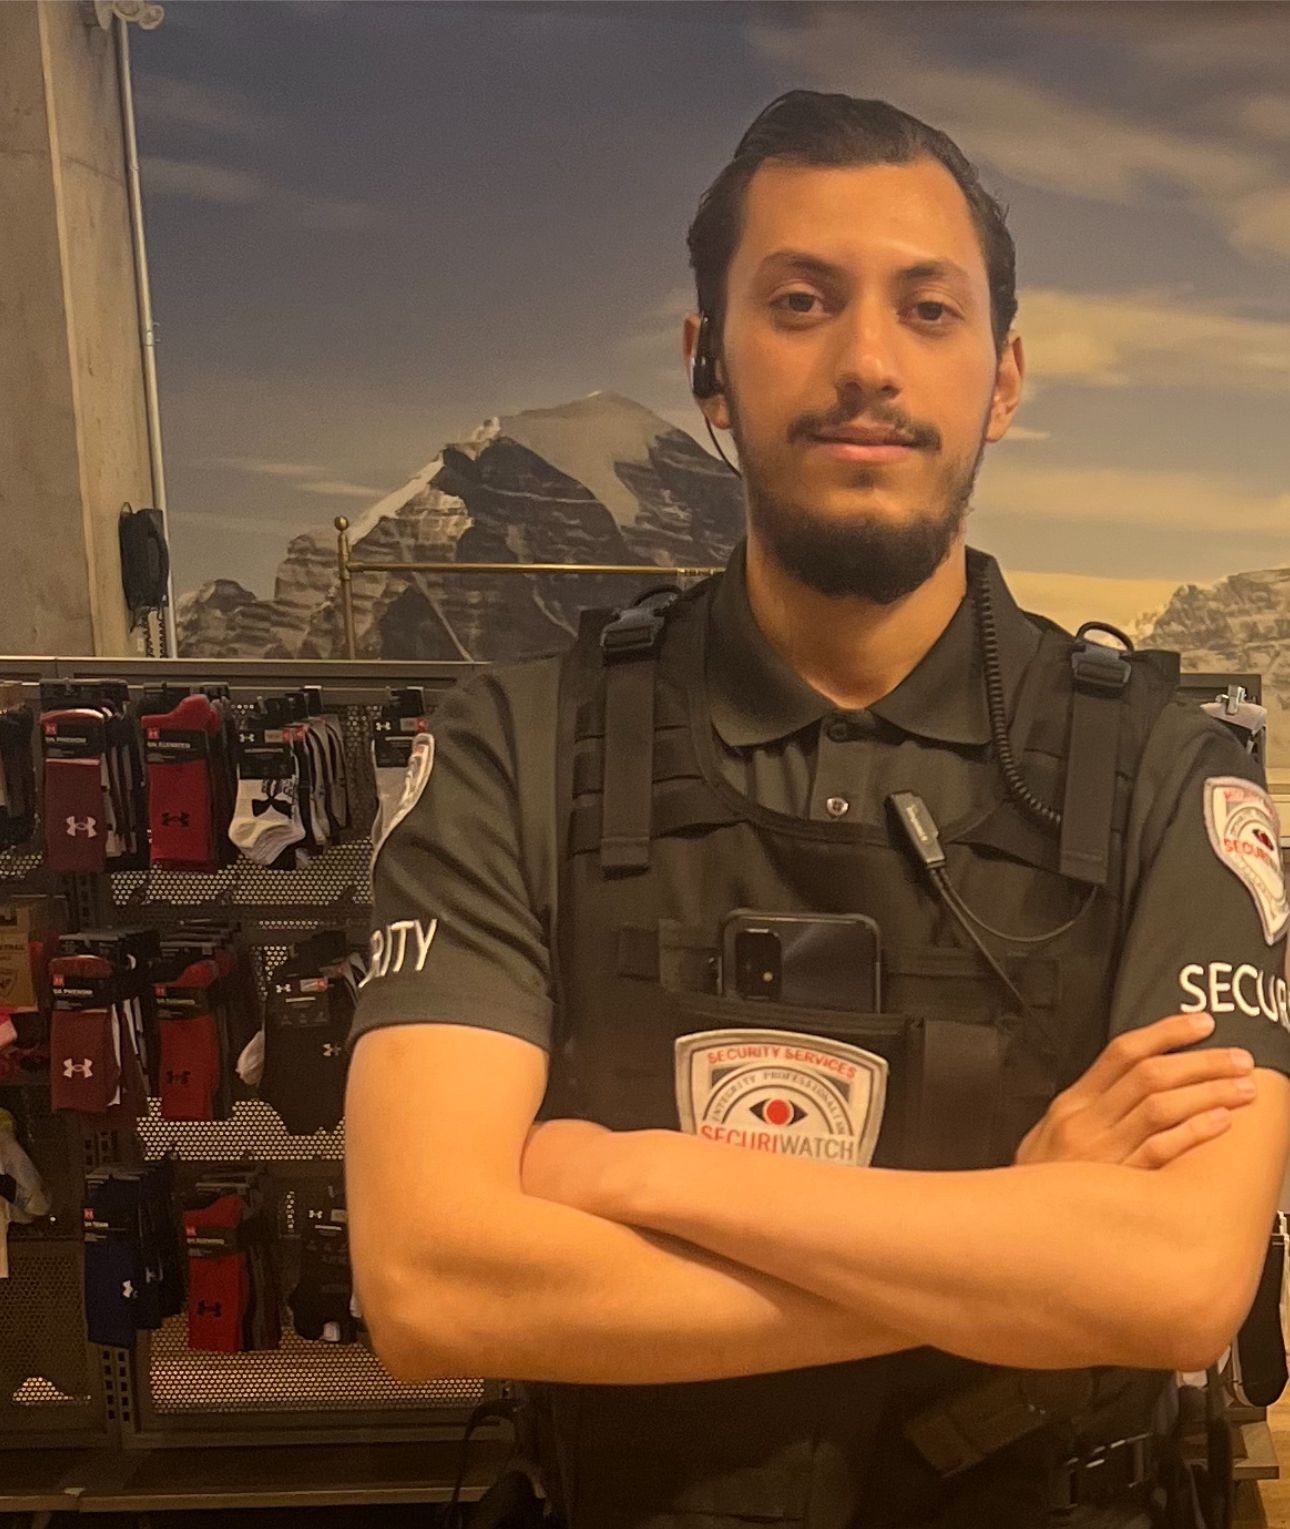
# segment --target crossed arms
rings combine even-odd
[[[395,1376],[409,1380],[461,1374],[623,1384],[707,1379],[832,1363],[928,1344],[986,1362],[1033,1368],[1107,1364],[1194,1371],[1216,1360],[1242,1322],[1257,1284],[1290,1140],[1290,1084],[1278,1073],[1257,1069],[1257,1099],[1232,1113],[1228,1130],[1204,1140],[1177,1125],[1173,1158],[1159,1165],[1121,1148],[1106,1161],[1108,1132],[1068,1135],[1065,1158],[973,1173],[908,1173],[777,1159],[668,1132],[609,1133],[580,1121],[532,1125],[545,1090],[547,1061],[537,1046],[466,1025],[406,1024],[364,1034],[353,1055],[346,1106],[348,1207],[355,1280],[378,1355]],[[1217,1077],[1220,1051],[1165,1059]],[[1146,1055],[1123,1058],[1119,1093]],[[1172,1090],[1196,1113],[1201,1085]],[[1146,1129],[1130,1110],[1120,1125],[1145,1140]],[[1099,1084],[1089,1097],[1114,1096]]]

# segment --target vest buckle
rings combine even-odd
[[[1155,1483],[1157,1476],[1156,1441],[1153,1434],[1145,1433],[1110,1442],[1067,1460],[1055,1470],[1050,1486],[1050,1511],[1069,1512],[1078,1506],[1104,1503],[1140,1487]]]
[[[1071,654],[1071,662],[1076,688],[1088,694],[1101,695],[1117,695],[1123,692],[1131,679],[1132,668],[1122,651],[1084,638],[1080,646]]]
[[[644,604],[638,604],[626,608],[604,626],[600,634],[600,646],[605,659],[610,661],[654,651],[659,644],[665,621],[662,607]]]
[[[1082,624],[1075,635],[1077,646],[1070,656],[1076,689],[1094,695],[1115,695],[1124,691],[1133,672],[1125,654],[1135,651],[1131,639],[1119,629],[1104,622],[1090,621]],[[1095,641],[1085,635],[1092,630],[1099,630],[1110,634],[1121,642],[1123,651]]]

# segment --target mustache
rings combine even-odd
[[[942,444],[939,430],[933,424],[916,422],[902,414],[891,412],[869,412],[858,418],[850,417],[829,420],[806,427],[802,433],[809,437],[826,432],[859,425],[888,427],[906,437],[914,448],[937,449]]]

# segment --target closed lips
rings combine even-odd
[[[891,431],[881,431],[850,430],[846,431],[822,433],[815,438],[822,440],[844,442],[861,445],[898,445],[907,446],[912,444],[908,438]]]

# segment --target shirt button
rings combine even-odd
[[[832,796],[826,799],[825,805],[827,813],[834,818],[839,818],[845,815],[849,810],[849,801],[845,797],[837,796]]]
[[[827,737],[833,741],[843,742],[847,740],[850,731],[848,723],[839,717],[828,722],[825,729]]]

